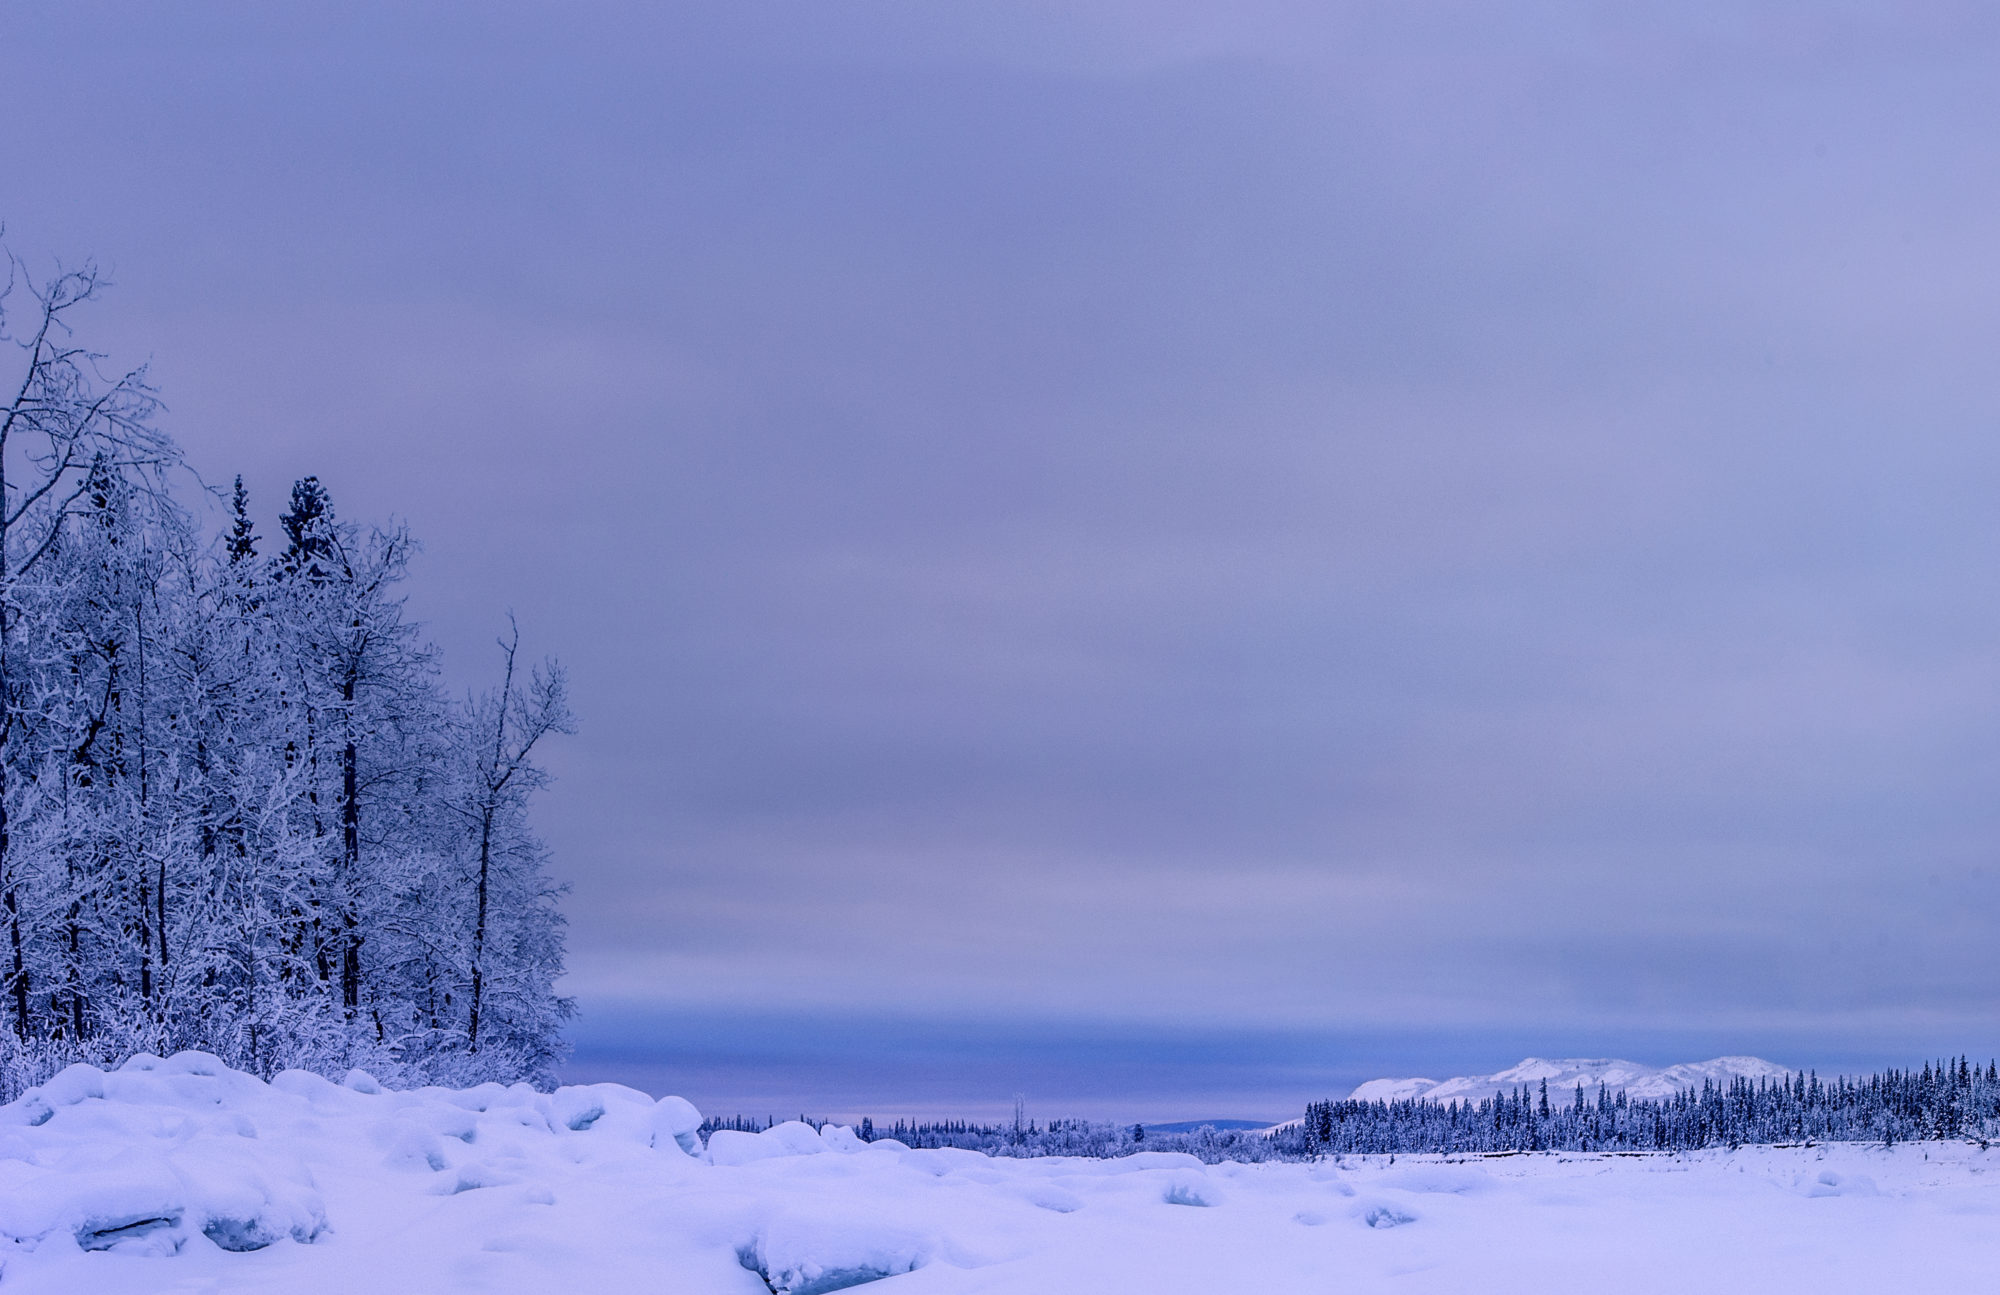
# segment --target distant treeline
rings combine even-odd
[[[1310,1104],[1302,1123],[1280,1131],[1277,1138],[1304,1155],[1340,1154],[1565,1151],[1684,1151],[1713,1147],[1812,1142],[1886,1142],[1956,1138],[1987,1140],[2000,1135],[2000,1071],[1991,1060],[1983,1070],[1963,1059],[1924,1065],[1920,1071],[1892,1070],[1862,1078],[1825,1081],[1808,1071],[1778,1081],[1737,1079],[1724,1086],[1710,1081],[1663,1099],[1632,1099],[1599,1086],[1593,1096],[1578,1085],[1570,1102],[1552,1101],[1545,1082],[1532,1093],[1526,1086],[1479,1102],[1377,1101],[1327,1101]]]
[[[1188,1132],[1157,1133],[1140,1124],[1126,1125],[1061,1118],[1043,1124],[1033,1121],[987,1125],[962,1120],[926,1121],[898,1121],[882,1126],[865,1117],[855,1129],[864,1142],[890,1139],[912,1148],[962,1148],[1002,1157],[1025,1158],[1052,1156],[1115,1158],[1143,1151],[1176,1151],[1196,1155],[1207,1163],[1305,1158],[1300,1151],[1255,1130],[1220,1130],[1205,1126]],[[700,1129],[704,1137],[718,1128],[757,1133],[772,1126],[774,1119],[737,1116],[708,1119]],[[800,1119],[818,1129],[830,1122],[800,1115]]]
[[[1071,1156],[1111,1158],[1147,1151],[1184,1151],[1207,1161],[1307,1160],[1341,1154],[1482,1154],[1545,1151],[1606,1152],[1675,1152],[1746,1145],[1827,1142],[1896,1142],[1945,1139],[2000,1140],[2000,1066],[1991,1060],[1982,1070],[1963,1057],[1911,1069],[1827,1081],[1808,1070],[1780,1080],[1705,1082],[1664,1099],[1636,1099],[1604,1087],[1550,1095],[1546,1082],[1479,1101],[1322,1101],[1307,1106],[1304,1119],[1267,1131],[1202,1129],[1167,1134],[1135,1126],[1065,1119],[990,1125],[961,1121],[875,1123],[864,1118],[856,1131],[866,1142],[888,1138],[914,1148],[956,1147],[1007,1157]],[[702,1134],[725,1128],[757,1133],[775,1122],[737,1116],[706,1121]]]

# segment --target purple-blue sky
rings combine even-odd
[[[597,1014],[884,1012],[902,1021],[1063,1020],[1127,1030],[1478,1031],[1589,1052],[1645,1037],[1798,1061],[1993,1046],[2000,815],[2000,21],[1987,6],[1082,4],[12,5],[0,24],[0,221],[30,261],[96,256],[118,285],[90,328],[121,359],[152,358],[174,432],[212,480],[243,472],[268,528],[292,477],[318,472],[348,517],[405,517],[428,547],[411,592],[462,682],[476,681],[507,611],[572,670],[583,732],[561,749],[541,821],[572,892],[572,991]],[[1432,1053],[1441,1068],[1494,1069],[1519,1055],[1501,1041],[1491,1056]]]

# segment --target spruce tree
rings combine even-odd
[[[289,540],[281,561],[288,574],[306,574],[316,581],[327,577],[326,565],[332,557],[334,516],[329,496],[315,475],[309,475],[295,482],[288,507],[279,522]]]
[[[256,558],[256,538],[253,524],[247,513],[247,491],[239,473],[235,478],[232,500],[232,523],[227,545],[228,560],[233,565]]]

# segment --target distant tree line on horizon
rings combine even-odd
[[[1208,1163],[1299,1158],[1288,1147],[1259,1130],[1201,1128],[1165,1133],[1148,1130],[1145,1126],[1059,1118],[1044,1124],[1029,1120],[1014,1123],[988,1124],[964,1120],[917,1121],[900,1119],[883,1126],[866,1117],[854,1128],[863,1141],[893,1140],[914,1149],[957,1148],[1008,1158],[1059,1156],[1115,1158],[1143,1151],[1168,1151],[1192,1153]],[[703,1137],[719,1129],[758,1133],[778,1123],[777,1118],[734,1116],[705,1119],[700,1131]],[[822,1129],[832,1121],[799,1115],[801,1121]]]
[[[1633,1099],[1600,1085],[1593,1096],[1578,1085],[1570,1101],[1551,1101],[1545,1080],[1535,1093],[1524,1087],[1479,1101],[1329,1101],[1310,1104],[1302,1122],[1278,1135],[1296,1141],[1302,1154],[1380,1154],[1539,1151],[1683,1151],[1744,1145],[1819,1142],[1886,1142],[1968,1138],[1984,1142],[2000,1136],[2000,1071],[1991,1060],[1982,1071],[1962,1057],[1913,1071],[1893,1069],[1863,1077],[1823,1081],[1809,1070],[1778,1081],[1737,1078],[1726,1085],[1708,1081],[1664,1099]]]
[[[204,1050],[254,1074],[364,1066],[390,1082],[552,1079],[568,1005],[552,989],[563,963],[562,919],[526,809],[544,777],[532,758],[543,736],[571,728],[561,670],[517,661],[516,638],[503,641],[499,684],[478,696],[452,698],[399,590],[414,546],[403,528],[364,528],[339,518],[315,477],[297,482],[272,541],[257,535],[239,477],[223,534],[200,524],[205,493],[155,419],[160,405],[142,369],[110,379],[70,333],[74,314],[100,287],[88,269],[36,283],[11,256],[0,315],[0,619],[0,1101],[71,1061],[113,1062],[136,1051]]]
[[[1662,1099],[1636,1099],[1604,1087],[1550,1095],[1546,1082],[1479,1100],[1341,1100],[1310,1103],[1303,1118],[1267,1131],[1211,1128],[1163,1133],[1132,1125],[1065,1119],[997,1125],[958,1120],[902,1121],[883,1127],[865,1119],[856,1131],[866,1141],[891,1138],[913,1148],[954,1147],[1009,1157],[1074,1156],[1109,1158],[1149,1151],[1187,1152],[1207,1162],[1305,1160],[1337,1155],[1502,1154],[1542,1151],[1668,1153],[1723,1147],[1841,1142],[1903,1142],[1948,1139],[2000,1141],[2000,1067],[1990,1060],[1984,1069],[1961,1059],[1825,1082],[1809,1070],[1781,1080],[1707,1082]],[[775,1122],[739,1116],[707,1120],[702,1134],[721,1128],[758,1132]],[[828,1121],[800,1118],[820,1128]]]

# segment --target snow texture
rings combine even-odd
[[[886,1295],[1307,1290],[1440,1292],[1871,1291],[1903,1288],[1915,1271],[1943,1289],[1987,1289],[2000,1248],[2000,1153],[1962,1142],[1750,1148],[1679,1155],[1534,1154],[1205,1165],[1189,1154],[1147,1152],[1115,1159],[998,1159],[959,1149],[920,1150],[795,1123],[698,1142],[693,1107],[610,1084],[538,1092],[523,1085],[389,1091],[359,1071],[341,1083],[290,1071],[266,1084],[199,1053],[167,1058],[139,1057],[110,1073],[75,1065],[0,1110],[0,1290],[34,1295],[137,1295],[141,1292],[433,1293],[653,1292],[810,1295],[868,1285]]]

